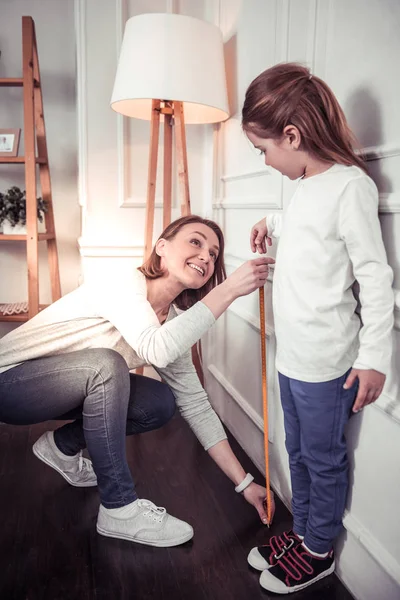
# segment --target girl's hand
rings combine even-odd
[[[251,231],[250,240],[251,250],[260,254],[264,254],[267,252],[266,241],[268,246],[272,246],[272,241],[270,237],[268,237],[268,232],[266,223],[266,219],[265,217],[254,225]]]
[[[384,374],[372,369],[366,370],[356,369],[352,369],[343,387],[347,389],[351,388],[358,377],[359,383],[359,387],[356,399],[352,409],[355,414],[357,412],[365,406],[376,401],[382,391],[386,378]]]
[[[261,257],[246,262],[229,275],[223,284],[229,287],[234,298],[246,295],[265,285],[269,272],[269,264],[275,263],[274,258],[265,257]]]
[[[263,487],[253,482],[242,492],[244,497],[248,503],[254,506],[258,513],[261,520],[264,524],[268,524],[267,520],[266,501],[266,489]],[[271,521],[272,521],[274,514],[275,510],[275,506],[274,495],[271,489],[271,502],[272,500]]]

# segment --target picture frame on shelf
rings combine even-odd
[[[0,157],[18,157],[18,152],[21,130],[22,129],[0,129]]]

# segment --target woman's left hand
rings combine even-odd
[[[254,506],[258,513],[261,520],[264,524],[268,524],[267,519],[266,504],[266,489],[263,487],[253,482],[242,492],[244,497],[248,503]],[[271,522],[275,513],[275,508],[274,495],[271,489],[271,500],[272,504],[271,517]]]

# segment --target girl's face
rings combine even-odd
[[[276,140],[269,138],[261,138],[250,132],[246,132],[247,137],[257,150],[258,149],[264,156],[265,164],[275,169],[292,180],[294,180],[304,175],[306,164],[306,153],[299,150],[300,142],[300,138],[297,129],[289,126],[285,128],[282,138],[280,140]]]
[[[159,239],[156,246],[157,253],[161,258],[161,265],[165,273],[184,289],[199,289],[206,283],[214,273],[215,265],[219,252],[219,242],[216,233],[207,226],[201,223],[191,223],[183,227],[172,240]]]

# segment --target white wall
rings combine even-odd
[[[232,118],[219,129],[215,176],[214,217],[224,228],[227,240],[227,261],[229,269],[250,257],[248,239],[251,226],[270,210],[284,210],[295,184],[283,180],[280,175],[265,168],[263,161],[250,146],[240,129],[240,111],[247,86],[261,71],[278,62],[290,60],[307,63],[315,74],[325,79],[335,92],[362,146],[370,149],[370,171],[380,190],[380,217],[389,260],[395,274],[395,287],[400,290],[400,114],[397,107],[400,90],[400,81],[397,76],[400,45],[397,28],[400,16],[400,4],[395,0],[209,0],[206,4],[208,18],[221,26],[224,34],[232,113]],[[348,431],[352,486],[344,522],[346,530],[338,544],[338,574],[359,600],[394,600],[400,597],[400,529],[397,516],[400,503],[400,406],[399,383],[400,341],[400,292],[397,293],[395,344],[396,348],[391,371],[383,394],[376,404],[351,419]],[[205,356],[207,387],[214,404],[229,427],[260,469],[264,470],[260,368],[258,299],[255,295],[236,301],[208,336]],[[283,420],[273,366],[275,352],[270,282],[267,286],[267,309],[270,417],[271,482],[288,506],[291,497],[288,464],[284,442]]]
[[[42,79],[44,110],[52,185],[57,240],[59,253],[62,294],[66,293],[77,287],[80,274],[80,260],[77,244],[80,228],[80,213],[77,190],[76,90],[74,6],[74,0],[2,0],[0,10],[0,77],[22,77],[22,15],[32,16],[35,22],[40,71]],[[2,242],[0,246],[0,302],[27,301],[27,278],[24,242]],[[0,88],[0,123],[2,128],[22,128],[19,156],[24,154],[23,133],[23,115],[22,88]],[[0,165],[0,192],[13,185],[25,188],[23,165]],[[40,281],[40,300],[44,303],[51,301],[45,244],[41,242]],[[16,326],[12,324],[0,323],[0,336]]]

